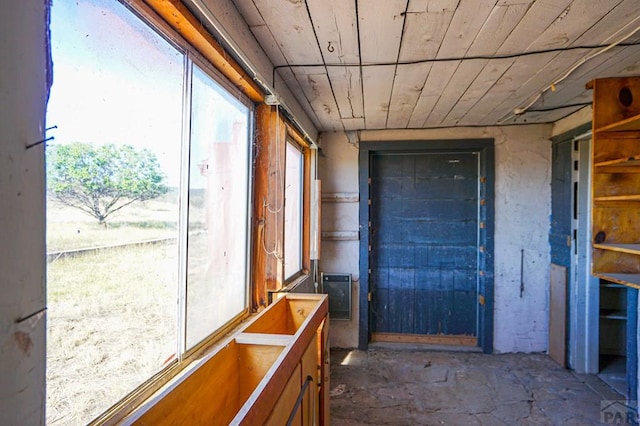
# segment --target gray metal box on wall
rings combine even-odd
[[[329,298],[329,311],[330,319],[335,320],[350,320],[352,315],[351,302],[351,274],[328,274],[322,273],[322,287],[323,293],[328,294]]]

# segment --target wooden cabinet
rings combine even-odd
[[[223,425],[284,425],[290,421],[292,425],[328,425],[329,352],[328,347],[328,299],[326,295],[286,294],[234,333],[209,354],[194,363],[124,420],[122,424],[151,425],[190,424]]]
[[[598,79],[591,82],[586,87],[593,89],[592,176],[592,274],[600,279],[600,320],[599,331],[600,377],[631,400],[637,399],[637,332],[638,298],[637,290],[640,286],[640,77]]]
[[[594,275],[608,281],[640,289],[640,76],[631,78],[611,78],[594,80],[586,86],[593,89],[593,115],[592,234],[593,238],[592,271]]]

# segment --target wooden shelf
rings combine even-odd
[[[355,203],[359,202],[359,193],[357,192],[325,193],[321,194],[321,199],[323,203]]]
[[[640,255],[640,244],[593,244],[593,248],[597,249],[606,250],[625,253]]]
[[[640,202],[640,194],[635,194],[633,195],[624,195],[606,196],[602,196],[594,197],[593,200],[596,204],[598,203],[623,202],[621,203],[634,202]]]
[[[637,219],[640,213],[640,77],[604,78],[588,83],[593,90],[592,145],[593,177],[591,184],[593,199],[591,221],[593,235],[606,235],[605,243],[592,244],[592,275],[602,279],[599,288],[599,355],[627,355],[628,319],[635,321],[635,305],[628,288],[640,289],[640,224]],[[623,364],[622,375],[629,373]]]
[[[640,130],[640,114],[613,123],[594,130],[598,134],[608,132],[612,132],[635,131]]]
[[[597,272],[592,275],[600,278],[629,287],[640,289],[640,274],[614,273]]]
[[[640,173],[640,153],[632,156],[605,161],[594,163],[595,172],[600,173]]]
[[[322,241],[359,241],[359,231],[323,231],[321,235]]]

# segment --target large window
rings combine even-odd
[[[55,126],[55,140],[47,146],[47,249],[48,253],[47,286],[48,310],[47,333],[47,424],[87,423],[164,369],[180,362],[189,351],[217,330],[248,312],[248,239],[252,110],[247,100],[236,92],[233,96],[225,82],[178,42],[169,42],[124,5],[112,0],[54,1],[51,28],[54,81],[47,113],[48,126]]]
[[[303,154],[298,146],[292,141],[288,141],[286,152],[285,196],[284,215],[284,278],[288,279],[294,276],[302,270],[302,237],[303,215],[303,195],[304,173],[303,175],[304,159]]]
[[[189,216],[187,300],[187,347],[193,346],[243,310],[247,303],[246,281],[247,277],[248,165],[249,146],[247,142],[249,116],[247,107],[229,94],[213,79],[194,65],[192,82],[190,171],[189,194],[190,205]]]

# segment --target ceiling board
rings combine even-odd
[[[332,64],[359,64],[359,58],[357,24],[355,2],[347,2],[340,0],[307,0],[312,20],[325,63]],[[363,108],[362,87],[359,67],[340,67],[330,66],[326,68],[341,119],[363,118]]]
[[[317,36],[325,62],[332,64],[357,64],[359,60],[357,25],[355,2],[340,0],[307,0],[308,5]]]
[[[467,52],[489,16],[495,4],[495,0],[477,0],[473,2],[461,2],[455,11],[453,17],[437,53],[437,58],[447,58],[464,56]]]
[[[280,79],[276,79],[275,90],[277,91],[281,84],[286,84],[289,89],[299,102],[305,112],[314,123],[324,125],[326,124],[322,123],[312,107],[310,102],[303,90],[301,85],[291,69],[287,68],[281,68],[276,72]]]
[[[508,59],[491,60],[484,60],[464,61],[469,67],[473,66],[481,69],[480,73],[475,76],[474,80],[450,111],[447,117],[443,122],[443,125],[454,126],[463,122],[463,117],[468,116],[466,120],[467,125],[473,123],[474,115],[470,111],[483,97],[508,68],[512,61]],[[481,110],[487,107],[481,104],[476,108]],[[478,116],[484,117],[483,113],[479,111]]]
[[[266,25],[265,21],[262,17],[253,0],[240,0],[233,2],[249,27],[256,26]]]
[[[496,52],[528,10],[528,4],[516,4],[514,5],[498,5],[493,8],[468,50],[468,55],[491,55]],[[446,120],[449,125],[455,125],[455,120],[449,114],[477,77],[488,61],[462,61],[444,88],[440,97],[426,123],[430,125],[442,125]]]
[[[538,0],[533,2],[524,17],[519,21],[517,26],[505,41],[498,51],[499,54],[507,54],[518,53],[530,50],[530,47],[536,36],[541,34],[564,12],[573,0]]]
[[[358,0],[358,13],[362,63],[396,62],[398,55],[404,22],[404,14],[409,0]]]
[[[354,118],[352,119],[342,119],[343,126],[345,131],[353,131],[358,130],[365,129],[365,122],[364,118]]]
[[[364,118],[362,87],[362,82],[359,67],[329,67],[327,70],[335,96],[335,100],[338,106],[341,118],[345,119]]]
[[[299,67],[292,70],[304,93],[306,98],[320,121],[330,130],[343,130],[339,111],[334,99],[329,79],[324,69],[317,67]]]
[[[386,127],[387,117],[395,70],[395,65],[388,65],[384,66],[376,66],[364,67],[362,71],[363,77],[363,90],[365,102],[364,108],[366,129],[382,129]]]
[[[305,0],[232,0],[271,62],[277,65],[292,65],[291,69],[278,68],[276,74],[283,78],[320,130],[337,129],[356,130],[360,129],[444,127],[460,125],[496,125],[515,108],[524,106],[546,87],[592,50],[549,51],[526,55],[522,53],[576,46],[610,43],[640,25],[640,3],[635,0]],[[550,122],[578,107],[539,111],[573,103],[588,102],[591,94],[584,89],[585,82],[597,77],[640,74],[640,46],[614,49],[581,65],[553,92],[549,91],[531,107],[533,111],[517,118],[515,123]],[[640,41],[640,32],[629,41]],[[635,20],[633,24],[622,30],[623,26]]]
[[[466,102],[469,108],[459,120],[458,123],[467,125],[478,124],[484,118],[496,102],[491,98],[502,96],[500,102],[516,90],[510,87],[508,83],[518,76],[509,68],[518,60],[514,58],[506,61],[500,60],[498,65],[494,59],[487,63],[468,91],[476,94],[477,100],[471,106],[469,101]],[[511,54],[531,50],[533,35],[544,33],[553,23],[560,16],[564,13],[572,0],[539,0],[531,4],[527,12],[497,51],[496,54]],[[540,59],[545,55],[536,55],[535,57]],[[523,72],[528,76],[530,69]]]
[[[262,46],[264,51],[269,57],[274,65],[279,65],[286,64],[287,61],[271,31],[268,26],[264,25],[252,26],[251,30],[254,36]]]
[[[434,63],[432,67],[422,92],[419,98],[411,118],[410,123],[412,127],[422,128],[428,120],[434,107],[439,100],[442,93],[442,89],[446,86],[451,77],[455,72],[461,61],[451,61],[449,62],[440,62]]]
[[[436,55],[438,59],[464,56],[476,37],[493,8],[496,0],[482,0],[475,2],[469,2],[459,5],[456,9]],[[433,108],[439,100],[442,89],[447,86],[450,76],[454,74],[460,64],[460,61],[435,62],[429,73],[422,92],[417,102],[410,120],[411,127],[423,127],[428,120]]]
[[[452,8],[444,8],[433,11],[413,12],[407,13],[399,59],[404,62],[434,58],[438,52],[441,44],[453,17],[454,11]]]
[[[396,70],[387,122],[387,128],[406,128],[422,91],[431,67],[431,63],[421,63],[417,64],[407,64],[399,65]]]
[[[518,58],[511,69],[518,70],[528,68],[520,74],[514,74],[507,85],[515,90],[507,97],[501,97],[492,98],[494,109],[481,120],[485,123],[494,122],[503,118],[514,109],[529,104],[537,94],[562,75],[589,52],[575,51],[546,55],[544,62],[539,58],[535,59],[531,56]],[[556,19],[552,25],[531,45],[532,49],[545,48],[549,46],[556,47],[599,43],[603,37],[598,40],[591,39],[587,40],[583,37],[589,28],[596,26],[609,11],[612,3],[617,4],[621,1],[593,0],[588,2],[575,0],[562,19]],[[617,31],[608,26],[592,32],[593,35],[606,34],[610,31]]]
[[[591,67],[585,66],[580,68],[565,81],[567,82],[559,84],[557,92],[550,93],[545,98],[545,105],[537,104],[531,109],[542,108],[548,108],[558,106],[591,102],[592,95],[591,91],[586,90],[585,85],[591,78],[590,76],[595,75],[602,77],[609,77],[631,75],[636,75],[640,74],[640,58],[637,54],[639,49],[632,47],[627,47],[617,53],[608,52],[590,61]],[[513,118],[510,122],[517,121],[523,121],[519,118]],[[525,115],[530,121],[533,113]],[[615,55],[616,60],[613,64],[610,59]],[[535,117],[541,115],[536,113]]]
[[[633,47],[623,48],[619,47],[609,51],[590,60],[581,66],[564,81],[558,85],[557,92],[547,96],[547,102],[558,105],[589,101],[592,93],[585,90],[584,84],[595,76],[606,77],[638,74],[639,70],[634,68],[633,64],[637,61],[638,48]],[[637,0],[626,0],[617,6],[581,36],[574,44],[579,45],[595,44],[609,39],[620,30],[617,30],[638,13],[638,7]],[[572,65],[582,58],[586,52],[593,53],[593,51],[585,51],[576,58]],[[640,34],[638,36],[628,39],[634,41],[640,40]],[[602,41],[597,39],[599,37],[604,39]],[[631,69],[626,70],[627,66]]]
[[[322,63],[322,57],[308,14],[304,1],[291,2],[287,1],[253,0],[260,14],[267,24],[278,44],[288,64],[313,64]]]
[[[407,10],[408,13],[423,12],[441,12],[443,11],[454,12],[459,3],[459,0],[410,0]]]

